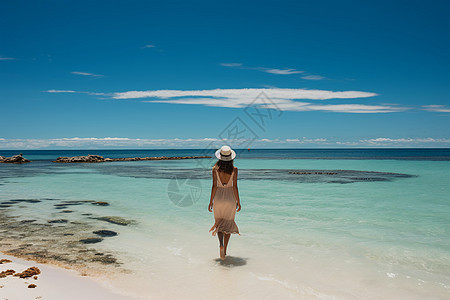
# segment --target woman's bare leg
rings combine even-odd
[[[227,252],[227,248],[229,240],[231,236],[232,235],[228,233],[227,235],[225,232],[224,237],[224,250],[225,256]]]
[[[220,257],[223,261],[225,258],[224,241],[224,234],[222,232],[218,232],[217,235],[219,240],[220,246]]]
[[[221,247],[225,246],[224,245],[224,234],[222,232],[218,232],[217,235],[219,240],[220,246]]]

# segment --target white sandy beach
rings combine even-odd
[[[76,271],[59,268],[54,266],[37,263],[1,254],[0,259],[7,259],[13,262],[0,264],[0,272],[11,269],[17,272],[22,272],[29,268],[34,266],[39,268],[41,272],[35,280],[33,277],[25,278],[21,278],[10,275],[0,279],[0,300],[24,300],[35,299],[56,300],[65,299],[63,300],[96,299],[133,299],[126,296],[115,293],[114,292],[107,282],[96,281],[91,278],[79,275]],[[27,288],[31,284],[35,284],[36,288]]]

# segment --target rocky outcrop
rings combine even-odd
[[[94,231],[93,233],[102,237],[110,237],[117,236],[117,232],[109,230],[96,230],[98,231]]]
[[[211,156],[182,156],[170,157],[162,156],[160,157],[143,157],[125,158],[111,159],[107,159],[107,161],[133,161],[152,160],[173,160],[190,159],[209,158],[211,158]]]
[[[32,276],[39,275],[41,273],[40,269],[37,267],[31,267],[26,270],[20,273],[16,273],[12,276],[23,278],[34,277]]]
[[[53,162],[62,163],[95,163],[104,162],[127,161],[132,161],[155,160],[171,160],[190,159],[207,158],[211,158],[211,156],[184,156],[168,157],[164,156],[158,157],[145,157],[123,158],[118,158],[114,159],[110,158],[104,158],[103,156],[95,155],[89,155],[87,156],[63,157],[59,157]]]
[[[118,225],[125,226],[136,223],[134,222],[136,221],[128,220],[127,220],[121,217],[115,216],[107,216],[103,217],[93,218],[99,220],[104,221]]]
[[[0,278],[4,278],[8,276],[12,276],[16,273],[15,270],[9,269],[8,270],[0,272]]]
[[[16,163],[20,164],[23,163],[27,163],[31,161],[27,159],[22,156],[22,153],[18,154],[20,155],[15,155],[11,157],[8,157],[0,156],[0,163]]]
[[[53,162],[64,163],[91,163],[104,162],[105,160],[105,158],[101,156],[97,155],[88,155],[86,156],[64,157],[59,157]]]
[[[11,263],[12,261],[8,259],[0,259],[0,264]]]
[[[289,171],[289,174],[309,175],[335,175],[339,174],[335,172],[325,172],[317,171],[313,172],[309,171]]]

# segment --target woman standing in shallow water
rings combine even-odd
[[[219,159],[212,169],[213,182],[210,201],[208,208],[210,212],[214,211],[215,223],[210,230],[211,233],[218,236],[220,249],[220,258],[224,261],[227,251],[227,247],[231,234],[239,234],[239,230],[234,220],[236,211],[239,212],[241,208],[237,183],[238,169],[233,166],[233,161],[236,156],[236,152],[228,146],[224,146],[215,152],[216,157]]]

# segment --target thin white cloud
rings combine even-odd
[[[0,138],[0,149],[49,149],[56,148],[81,149],[141,148],[153,149],[162,148],[175,148],[184,149],[188,148],[207,149],[211,149],[218,148],[224,144],[228,144],[237,149],[244,141],[234,139],[230,140],[209,137],[201,138],[177,138],[155,139],[116,137],[105,137],[103,138],[91,137],[84,138],[80,137],[73,137],[71,138],[39,139],[10,139]],[[299,145],[309,147],[327,147],[331,148],[342,147],[445,147],[450,146],[450,138],[389,138],[383,137],[355,140],[332,140],[325,138],[313,138],[303,137],[301,138],[287,138],[283,139],[279,138],[272,139],[266,138],[257,139],[251,144],[252,148],[275,147],[298,147]]]
[[[287,75],[303,73],[305,71],[300,71],[293,69],[277,69],[261,68],[257,68],[265,72],[273,74],[282,75]]]
[[[304,138],[286,139],[285,140],[286,143],[307,144],[316,144],[329,143],[328,139],[324,138],[310,138],[302,137]]]
[[[277,68],[257,67],[249,67],[245,66],[241,63],[220,63],[221,66],[235,68],[251,70],[255,70],[278,75],[286,75],[299,74],[305,72],[294,69],[287,68],[281,69]]]
[[[188,91],[174,90],[132,91],[114,94],[112,98],[119,99],[128,99],[151,98],[155,100],[148,100],[143,102],[156,103],[187,104],[234,108],[242,108],[252,104],[264,108],[276,109],[286,111],[321,111],[355,113],[384,113],[402,111],[407,109],[402,107],[382,105],[350,104],[315,104],[307,102],[296,101],[299,100],[318,100],[341,99],[352,99],[373,97],[378,95],[374,93],[357,91],[336,91],[297,89],[217,89],[213,90],[192,90]],[[260,95],[267,95],[268,97],[260,97]]]
[[[402,107],[391,106],[375,105],[353,104],[313,104],[309,103],[291,102],[293,103],[281,104],[279,106],[281,110],[296,111],[326,111],[330,112],[353,113],[387,113],[403,111],[407,110],[410,108]],[[268,108],[272,108],[274,109],[277,107],[269,105]]]
[[[0,56],[0,60],[14,60],[16,59],[12,57],[8,57]]]
[[[176,148],[191,147],[205,147],[212,142],[217,142],[217,147],[220,147],[219,144],[224,141],[216,138],[190,138],[148,139],[132,138],[110,137],[99,138],[93,137],[84,138],[78,137],[74,137],[72,138],[38,139],[0,139],[0,149],[34,149],[57,148],[78,148],[82,149],[119,148],[163,148],[172,147]]]
[[[450,108],[448,108],[444,105],[426,105],[422,106],[423,110],[435,112],[450,112]]]
[[[275,88],[271,89],[253,88],[244,88],[242,89],[223,89],[201,90],[159,90],[137,91],[119,92],[114,94],[113,98],[118,99],[156,98],[165,99],[180,97],[202,97],[228,99],[240,99],[245,102],[252,101],[262,93],[273,99],[285,100],[290,99],[303,99],[318,100],[337,99],[364,98],[377,96],[377,93],[358,91],[336,91],[320,90],[298,89],[287,89]]]
[[[244,64],[240,63],[222,63],[219,65],[223,66],[228,67],[240,67]]]
[[[45,92],[50,93],[79,93],[79,92],[71,90],[57,90],[51,89],[53,90],[48,90]]]
[[[217,107],[238,108],[243,108],[249,105],[254,105],[263,108],[268,108],[286,111],[322,111],[348,113],[386,113],[404,111],[410,108],[388,105],[352,104],[321,104],[299,101],[297,100],[317,100],[369,98],[377,95],[376,93],[359,91],[332,91],[322,90],[266,88],[266,89],[251,88],[249,89],[224,89],[202,90],[160,90],[138,91],[119,92],[110,94],[81,92],[93,95],[100,95],[110,97],[113,99],[150,99],[142,102],[155,103],[180,104],[201,105]],[[64,92],[57,90],[50,90],[47,92]]]
[[[93,77],[97,78],[104,77],[104,75],[89,73],[85,72],[81,72],[73,71],[75,72],[71,72],[71,74],[84,76]]]
[[[149,44],[142,47],[143,48],[145,49],[146,48],[154,48],[157,46]]]
[[[43,92],[50,93],[70,93],[85,94],[97,96],[112,96],[112,94],[105,93],[89,92],[82,91],[66,90],[59,90],[51,89]]]
[[[426,144],[450,144],[450,138],[430,138],[432,137],[424,138],[392,138],[378,137],[380,138],[364,139],[358,141],[362,144],[372,146],[388,146],[403,145]]]
[[[325,77],[318,75],[304,75],[306,76],[302,76],[301,78],[307,80],[321,80],[325,78]]]

